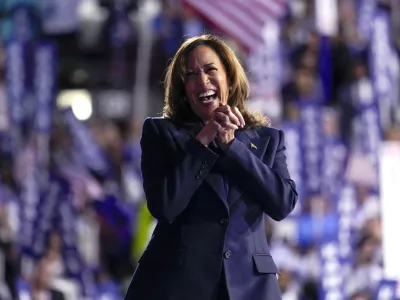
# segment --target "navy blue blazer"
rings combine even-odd
[[[159,118],[149,118],[144,121],[141,141],[142,153],[142,169],[143,183],[149,210],[158,222],[147,248],[140,259],[125,297],[130,300],[215,300],[223,268],[230,300],[270,300],[281,299],[276,274],[279,272],[271,256],[265,233],[264,213],[277,221],[284,219],[293,209],[298,198],[294,182],[290,178],[287,167],[283,131],[267,127],[250,130],[240,130],[236,131],[234,140],[227,151],[214,151],[198,142],[195,137],[199,129],[195,126],[186,128],[177,126],[167,119]]]

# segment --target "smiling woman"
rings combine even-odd
[[[219,38],[209,35],[188,39],[180,48],[172,60],[166,74],[164,118],[149,118],[144,121],[141,141],[142,153],[141,171],[148,209],[158,222],[148,246],[141,258],[125,297],[128,300],[152,300],[156,299],[183,300],[272,300],[281,299],[276,274],[279,272],[271,256],[264,228],[264,213],[278,221],[284,219],[293,209],[297,200],[297,193],[287,169],[283,131],[268,127],[268,120],[261,115],[248,112],[244,104],[248,97],[249,89],[244,70],[231,49]]]
[[[199,37],[194,37],[184,42],[172,60],[167,70],[165,81],[165,98],[164,117],[171,119],[175,122],[179,123],[184,122],[192,123],[199,117],[205,121],[209,119],[213,110],[221,104],[238,108],[244,119],[246,128],[270,125],[269,119],[257,112],[251,113],[246,109],[245,104],[249,97],[249,85],[243,68],[234,53],[223,40],[213,35],[204,35]],[[200,93],[209,93],[203,95],[211,96],[213,92],[217,97],[209,99],[199,99]]]
[[[187,98],[193,112],[205,121],[211,119],[213,112],[220,104],[225,105],[227,104],[229,95],[229,90],[225,67],[223,65],[216,52],[212,49],[210,47],[201,45],[194,49],[189,55],[187,61],[187,70],[185,76],[185,87]]]

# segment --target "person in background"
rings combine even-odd
[[[32,300],[42,300],[46,299],[55,300],[65,300],[64,295],[60,291],[53,289],[50,285],[51,280],[51,276],[49,268],[46,261],[43,260],[37,265],[34,276],[33,276],[31,284],[31,290]]]
[[[260,114],[251,113],[244,107],[249,95],[248,82],[244,70],[232,50],[219,38],[213,35],[203,35],[186,40],[178,50],[167,70],[165,82],[165,105],[163,118],[149,118],[144,121],[141,141],[143,183],[149,211],[158,221],[150,242],[140,259],[125,297],[126,300],[140,299],[145,300],[163,299],[184,300],[248,300],[281,299],[277,278],[278,270],[271,256],[265,233],[264,213],[277,221],[285,219],[294,208],[298,197],[294,181],[290,177],[286,162],[284,136],[282,131],[270,127],[269,120]]]

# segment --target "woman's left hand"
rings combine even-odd
[[[222,149],[226,149],[228,147],[235,137],[234,133],[237,128],[243,128],[245,124],[244,119],[242,115],[239,110],[235,107],[231,108],[227,105],[220,105],[214,112],[214,117],[215,121],[219,124],[217,139],[218,144]]]

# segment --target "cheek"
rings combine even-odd
[[[191,86],[190,82],[186,82],[185,85],[184,84],[186,94],[189,95],[191,90],[192,90],[192,84]]]
[[[186,83],[185,87],[186,97],[187,99],[193,101],[194,96],[195,92],[195,85],[189,82],[187,83]]]

